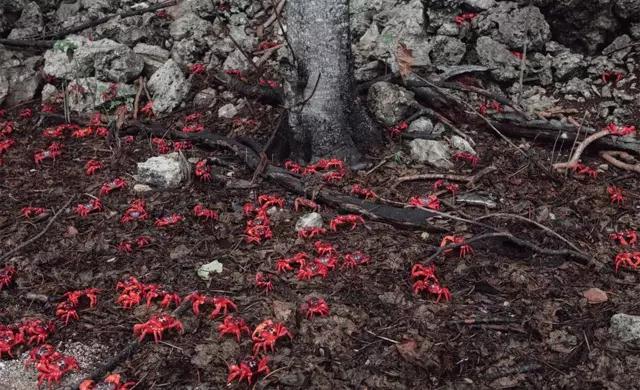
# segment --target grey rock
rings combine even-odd
[[[213,26],[210,22],[199,17],[193,13],[187,13],[182,16],[171,23],[170,28],[170,34],[174,41],[178,41],[187,38],[201,39],[205,36],[211,34],[213,30]]]
[[[308,228],[321,228],[323,225],[323,220],[322,215],[316,212],[311,212],[313,213],[308,213],[301,216],[296,223],[295,230],[300,230]]]
[[[428,118],[420,117],[410,123],[407,132],[410,133],[419,133],[430,134],[434,131],[434,126],[432,122]]]
[[[357,68],[354,72],[354,76],[356,80],[360,82],[364,81],[368,81],[373,79],[380,75],[384,72],[384,66],[381,62],[376,60],[377,61],[372,61],[362,65]]]
[[[41,80],[40,73],[36,71],[36,66],[42,57],[36,56],[24,59],[20,56],[17,56],[8,51],[2,54],[0,64],[0,72],[6,80],[8,87],[4,100],[5,106],[11,106],[33,99],[36,93]]]
[[[556,79],[560,81],[565,81],[572,77],[580,77],[586,68],[584,57],[583,55],[567,51],[558,53],[552,60],[552,66]]]
[[[230,119],[234,117],[238,114],[238,110],[237,107],[230,103],[228,103],[219,108],[218,113],[218,117],[228,119]]]
[[[156,71],[168,60],[170,52],[158,46],[150,45],[143,43],[139,43],[133,48],[133,52],[137,54],[143,60],[144,64],[144,73],[150,76]]]
[[[204,41],[192,38],[184,39],[174,44],[171,51],[171,57],[176,63],[185,68],[198,61],[205,53],[208,48],[207,44]]]
[[[462,41],[457,38],[448,36],[438,35],[431,41],[430,56],[431,62],[435,65],[443,65],[447,66],[460,64],[466,52],[466,46]]]
[[[518,78],[519,74],[518,68],[520,64],[518,60],[504,44],[498,42],[487,36],[481,36],[476,43],[476,50],[480,63],[485,66],[492,69],[491,74],[497,81],[512,81]]]
[[[464,0],[464,4],[465,4],[473,9],[477,11],[483,11],[493,7],[497,4],[495,0]]]
[[[615,38],[613,42],[602,50],[603,55],[612,57],[613,60],[623,60],[629,53],[632,49],[630,45],[632,41],[628,35],[624,34]]]
[[[169,112],[179,106],[187,95],[191,87],[191,82],[185,76],[177,64],[172,59],[168,59],[165,64],[152,75],[148,82],[148,86],[153,96],[154,105],[153,106],[154,112],[160,113]]]
[[[640,23],[632,23],[630,27],[630,33],[633,39],[637,40],[640,39]]]
[[[522,50],[526,42],[529,51],[542,50],[551,37],[551,32],[550,27],[544,16],[536,6],[528,6],[521,8],[516,8],[515,3],[507,2],[503,2],[497,7],[490,10],[488,15],[477,22],[479,34],[490,34],[492,38],[504,44],[509,48],[513,50]]]
[[[243,53],[239,50],[235,50],[226,58],[223,64],[223,70],[238,69],[242,71],[248,70],[251,65],[248,62],[246,58]]]
[[[81,0],[82,7],[87,10],[96,12],[97,11],[101,11],[107,13],[114,11],[117,4],[114,4],[115,2],[111,0]]]
[[[428,63],[428,50],[423,50],[423,46],[427,41],[424,28],[424,7],[422,1],[418,0],[412,0],[408,3],[388,8],[377,14],[373,18],[374,22],[383,27],[378,40],[376,50],[374,55],[380,59],[386,60],[392,58],[397,48],[397,43],[402,42],[414,51],[414,59],[417,65],[421,66]]]
[[[108,38],[127,45],[133,45],[153,35],[153,32],[150,24],[146,17],[141,15],[122,18],[119,16],[110,20],[104,24],[100,25],[95,28],[95,37],[100,38]]]
[[[618,339],[623,342],[631,342],[635,344],[640,344],[640,316],[624,314],[625,313],[617,313],[612,316],[610,320],[610,325],[609,332]]]
[[[79,0],[71,3],[63,1],[58,8],[56,12],[56,16],[59,21],[64,21],[70,18],[75,15],[80,11],[81,5]]]
[[[2,104],[8,95],[9,93],[9,81],[6,76],[2,73],[0,71],[0,105],[3,105]]]
[[[546,96],[546,91],[544,88],[537,86],[531,87],[525,87],[522,94],[521,99],[522,106],[526,108],[528,113],[532,114],[538,112],[547,110],[557,104],[560,99],[555,99],[551,97]],[[514,95],[516,93],[514,90]]]
[[[28,2],[23,9],[21,15],[8,37],[10,39],[19,39],[34,38],[43,31],[44,25],[43,16],[39,6],[36,2]]]
[[[152,157],[145,161],[137,164],[137,171],[136,180],[140,183],[146,184],[163,189],[178,188],[181,182],[187,178],[186,173],[188,172],[187,163],[178,153],[171,153],[169,154]]]
[[[457,135],[452,135],[450,139],[450,143],[453,149],[470,153],[474,155],[477,155],[476,151],[473,148],[469,142],[463,138]]]
[[[450,160],[451,154],[448,145],[444,142],[432,140],[415,139],[409,142],[409,145],[412,159],[419,162],[427,163],[437,168],[450,169],[454,166]]]
[[[561,90],[562,93],[577,95],[581,96],[588,99],[592,97],[590,86],[588,80],[589,79],[585,80],[574,77],[566,83],[564,87]]]
[[[397,85],[386,82],[377,82],[368,90],[368,105],[370,110],[374,115],[377,120],[387,127],[394,125],[409,115],[411,110],[417,106],[413,93]]]
[[[180,2],[178,6],[180,11],[180,14],[185,13],[191,13],[195,14],[201,18],[207,18],[213,16],[215,13],[214,3],[210,0],[185,0]]]
[[[350,17],[350,25],[353,36],[360,37],[369,27],[372,23],[374,16],[385,9],[389,9],[396,5],[397,1],[395,0],[352,0],[349,7]]]
[[[636,21],[640,20],[640,1],[636,0],[614,0],[615,5],[614,8],[617,15],[624,19],[632,19]]]
[[[133,86],[121,83],[114,83],[98,80],[93,76],[88,78],[79,78],[72,81],[67,85],[67,93],[70,110],[78,112],[91,112],[101,108],[108,109],[113,109],[111,102],[116,98],[119,105],[122,102],[128,105],[129,110],[133,108],[133,102],[136,92]],[[107,92],[112,89],[116,91],[114,96]]]
[[[142,184],[138,183],[133,186],[133,191],[137,194],[142,194],[150,192],[154,191],[152,190],[154,189],[150,186],[146,184]]]
[[[51,103],[56,101],[58,97],[59,92],[55,86],[51,84],[46,84],[43,88],[41,94],[42,102]]]
[[[193,101],[193,105],[196,107],[209,108],[215,105],[216,101],[217,91],[213,88],[207,88],[198,92],[194,97]]]
[[[144,59],[133,52],[133,50],[126,46],[119,46],[113,50],[96,57],[94,64],[96,77],[101,80],[116,82],[130,82],[137,78],[142,73],[144,66]]]

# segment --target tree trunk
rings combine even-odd
[[[345,159],[353,163],[358,160],[363,149],[381,141],[381,133],[357,98],[354,79],[349,22],[349,0],[289,0],[286,4],[287,36],[293,52],[294,66],[285,67],[286,79],[285,92],[287,105],[290,109],[286,121],[283,121],[286,128],[286,139],[290,158],[308,161],[319,158],[332,156]]]

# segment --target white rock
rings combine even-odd
[[[194,97],[193,101],[194,107],[206,107],[208,108],[213,106],[216,102],[217,91],[213,88],[207,88],[197,93]]]
[[[57,88],[54,85],[50,84],[46,84],[43,88],[41,93],[42,101],[45,102],[54,102],[58,96],[57,97],[58,92]]]
[[[209,263],[204,264],[197,269],[197,274],[201,279],[206,281],[210,280],[212,273],[222,273],[223,269],[223,264],[216,260]]]
[[[135,193],[140,194],[148,192],[150,192],[154,189],[148,185],[144,184],[138,184],[140,183],[133,185],[133,189]]]
[[[305,214],[300,217],[296,223],[295,229],[298,230],[309,228],[321,228],[323,225],[323,219],[321,214],[314,212]]]
[[[179,187],[181,182],[187,177],[188,168],[184,159],[177,153],[171,153],[169,154],[153,157],[145,161],[137,164],[137,181],[141,183],[164,189],[171,188],[175,188]]]
[[[447,144],[441,141],[416,139],[409,142],[409,144],[411,151],[411,157],[418,162],[424,162],[439,168],[449,169],[453,167],[453,164],[450,160],[451,153]]]
[[[453,148],[457,150],[466,152],[470,153],[474,155],[477,155],[476,151],[473,148],[468,141],[461,137],[457,135],[453,135],[452,137],[451,135],[450,143]]]
[[[623,342],[629,342],[640,343],[640,316],[629,315],[622,313],[618,313],[611,316],[609,332]]]
[[[412,132],[427,133],[429,134],[433,132],[434,127],[433,123],[428,118],[421,117],[411,122],[407,131],[410,133]]]
[[[236,107],[232,104],[230,103],[221,107],[218,111],[218,115],[219,117],[228,119],[232,118],[237,115],[238,111]]]
[[[169,112],[179,106],[190,90],[191,83],[184,75],[182,71],[176,63],[171,58],[165,62],[163,66],[155,72],[149,80],[148,86],[153,95],[153,108],[155,112],[160,113]]]

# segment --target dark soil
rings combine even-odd
[[[566,175],[556,184],[531,163],[489,133],[469,133],[477,142],[481,162],[473,172],[493,163],[499,169],[470,188],[461,185],[460,193],[493,197],[497,209],[463,205],[445,193],[443,211],[470,219],[494,213],[509,213],[539,221],[594,257],[592,263],[583,266],[570,258],[542,256],[506,242],[490,241],[474,244],[475,253],[462,259],[454,255],[437,259],[437,275],[453,295],[452,301],[435,303],[434,295],[412,295],[411,266],[427,258],[445,235],[399,229],[377,222],[322,236],[342,253],[359,249],[372,257],[371,262],[354,270],[336,269],[325,279],[298,282],[294,273],[275,274],[274,261],[303,250],[311,253],[313,240],[298,240],[293,226],[302,212],[293,211],[294,195],[260,179],[253,189],[228,189],[218,179],[208,184],[195,180],[177,190],[135,194],[133,190],[136,163],[158,154],[148,138],[139,136],[118,150],[112,140],[64,138],[62,157],[36,166],[32,155],[52,141],[39,136],[42,129],[56,122],[16,119],[16,146],[4,155],[0,172],[0,252],[5,253],[40,232],[52,214],[74,195],[72,206],[90,200],[104,182],[123,176],[129,187],[101,197],[105,209],[81,219],[69,206],[43,237],[5,262],[17,268],[16,282],[0,293],[0,325],[35,317],[53,320],[56,300],[67,291],[92,287],[101,289],[97,308],[80,310],[80,320],[60,325],[50,341],[64,351],[64,340],[108,346],[113,356],[133,340],[132,326],[160,310],[157,306],[125,310],[116,304],[116,283],[132,275],[146,283],[157,283],[183,296],[196,290],[211,295],[229,295],[251,328],[268,318],[283,322],[294,338],[279,340],[273,353],[269,353],[271,374],[258,380],[254,388],[347,388],[372,389],[459,388],[631,388],[640,383],[638,351],[612,341],[607,329],[611,315],[618,312],[638,314],[638,271],[623,269],[615,273],[612,260],[621,249],[608,239],[610,232],[638,228],[640,189],[638,178],[611,167],[593,179]],[[229,365],[251,353],[252,341],[245,334],[238,344],[232,336],[219,337],[216,329],[222,319],[210,320],[206,309],[197,319],[190,310],[180,316],[185,333],[166,332],[162,343],[156,344],[148,337],[135,355],[119,363],[115,371],[140,382],[137,388],[225,388]],[[385,156],[394,156],[372,173],[352,172],[335,187],[348,191],[351,184],[360,183],[387,200],[406,202],[410,196],[431,192],[432,181],[407,182],[391,190],[397,176],[434,171],[405,163],[394,143],[369,160],[375,165]],[[245,243],[242,205],[262,194],[277,194],[288,200],[286,208],[272,216],[274,238],[258,246]],[[533,224],[511,218],[494,217],[481,220],[546,248],[562,249],[568,246]],[[250,181],[253,174],[239,159],[223,150],[195,149],[184,152],[187,158],[217,157],[224,165],[214,165],[214,173]],[[234,129],[205,112],[208,131],[267,138],[273,115],[259,111],[263,117],[258,130]],[[146,221],[124,225],[118,221],[130,202],[143,197],[153,217]],[[310,295],[326,298],[331,315],[308,320],[299,308]],[[142,235],[153,237],[153,245],[128,255],[117,252],[117,243]],[[489,231],[474,225],[447,220],[437,222],[451,233],[469,237]],[[217,210],[221,216],[218,222],[201,222],[190,211],[197,202]],[[197,268],[214,260],[221,261],[225,269],[206,283],[196,275]],[[173,211],[186,217],[178,226],[160,230],[154,227],[154,218]],[[27,220],[20,215],[20,208],[31,205],[49,208],[49,218]],[[608,302],[590,305],[581,293],[593,286],[608,292]],[[267,272],[274,280],[274,290],[267,294],[254,285],[255,272]],[[544,164],[550,166],[551,145],[526,144]],[[607,185],[621,186],[627,199],[619,206],[610,204]],[[102,161],[106,167],[93,176],[85,176],[83,166],[91,157]],[[50,304],[28,299],[29,293],[51,297]],[[591,167],[602,163],[596,156],[585,156],[582,161]],[[184,112],[166,120],[167,127],[189,113]],[[336,212],[322,208],[325,224]],[[458,172],[472,174],[471,168],[459,163]],[[564,145],[562,159],[566,159],[570,145]],[[6,113],[9,118],[17,118],[18,110]]]

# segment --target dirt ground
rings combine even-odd
[[[457,162],[456,173],[471,174],[493,163],[498,169],[470,187],[462,185],[456,198],[444,193],[442,211],[472,219],[496,213],[516,214],[542,223],[594,257],[587,266],[567,257],[543,256],[504,241],[490,240],[473,244],[474,254],[461,258],[445,255],[436,260],[438,278],[451,290],[452,301],[435,303],[435,295],[412,293],[411,266],[429,257],[445,233],[404,230],[371,221],[354,229],[328,233],[320,238],[335,245],[340,253],[359,250],[371,256],[370,263],[349,271],[338,266],[326,279],[297,280],[294,273],[275,273],[275,260],[302,251],[312,252],[314,240],[298,240],[294,226],[302,211],[293,211],[294,195],[268,182],[259,181],[253,189],[228,189],[218,179],[208,184],[195,180],[179,189],[136,194],[133,190],[136,163],[158,154],[148,137],[139,136],[117,151],[112,140],[94,137],[79,140],[64,136],[61,157],[35,166],[32,155],[52,142],[40,135],[42,129],[57,122],[18,119],[19,109],[6,114],[17,122],[13,136],[18,144],[4,155],[0,171],[0,253],[4,253],[40,233],[51,216],[74,195],[74,199],[41,238],[5,261],[17,269],[15,282],[0,292],[0,324],[8,325],[28,318],[55,319],[55,306],[66,291],[95,287],[100,289],[97,308],[82,307],[77,321],[59,322],[49,341],[61,351],[95,350],[94,358],[81,360],[81,373],[86,375],[135,339],[131,328],[160,310],[156,305],[125,310],[117,304],[116,283],[132,275],[145,283],[157,283],[183,297],[192,292],[229,296],[237,305],[237,313],[253,328],[267,318],[282,322],[294,337],[280,339],[269,356],[270,375],[261,375],[249,388],[460,389],[464,388],[617,389],[640,388],[640,351],[618,343],[608,333],[609,319],[614,313],[640,313],[638,272],[626,269],[615,272],[613,259],[620,250],[609,238],[610,232],[639,228],[640,183],[637,177],[608,166],[595,179],[568,174],[555,183],[503,142],[481,130],[468,132],[476,140],[481,161],[475,169]],[[141,388],[217,389],[227,386],[228,365],[252,353],[252,338],[219,337],[217,329],[222,317],[210,321],[207,309],[198,318],[189,310],[179,316],[185,333],[167,331],[158,345],[149,336],[138,351],[114,369]],[[374,166],[387,156],[387,162],[371,173],[353,172],[333,187],[348,191],[353,183],[369,187],[384,199],[406,203],[410,196],[429,193],[434,180],[408,182],[391,189],[398,176],[435,171],[407,161],[399,143],[392,142],[368,159]],[[245,244],[242,206],[262,194],[276,194],[288,200],[285,208],[272,214],[273,238],[260,245]],[[548,249],[564,249],[567,245],[530,222],[496,216],[481,220]],[[234,156],[223,150],[194,149],[183,152],[187,158],[217,157],[214,173],[251,181],[253,173]],[[100,197],[105,209],[81,219],[72,208],[96,195],[103,182],[124,177],[128,187]],[[151,213],[149,220],[123,225],[119,220],[133,199],[144,198]],[[330,308],[330,315],[309,320],[299,308],[309,296],[324,297]],[[448,233],[468,237],[488,232],[480,226],[449,220],[439,220]],[[116,250],[117,243],[142,235],[152,237],[152,245],[127,255]],[[0,365],[0,388],[19,388],[2,367],[23,360],[29,348],[19,347],[17,361],[3,355]],[[221,213],[219,221],[204,222],[195,218],[191,210],[199,202]],[[154,219],[173,211],[186,217],[178,226],[162,229],[154,228]],[[551,146],[517,140],[548,166],[551,156]],[[204,282],[195,271],[215,259],[224,265],[221,273]],[[581,293],[594,286],[608,293],[608,302],[590,305]],[[214,114],[204,113],[208,131],[229,134],[233,125],[212,119]],[[256,272],[268,273],[275,284],[270,294],[254,286]],[[45,218],[24,219],[19,212],[25,205],[48,208]],[[621,186],[626,199],[620,206],[610,203],[607,185]],[[102,161],[106,167],[90,177],[84,174],[84,164],[91,158]],[[461,203],[458,198],[470,195],[494,202],[494,208]],[[264,119],[255,132],[244,131],[245,135],[268,138],[270,120]],[[582,159],[589,167],[603,164],[594,154]],[[326,224],[337,212],[322,208]],[[27,294],[49,296],[49,303]],[[231,388],[248,388],[245,382]],[[571,145],[564,145],[564,159]],[[176,121],[189,111],[176,114]]]

